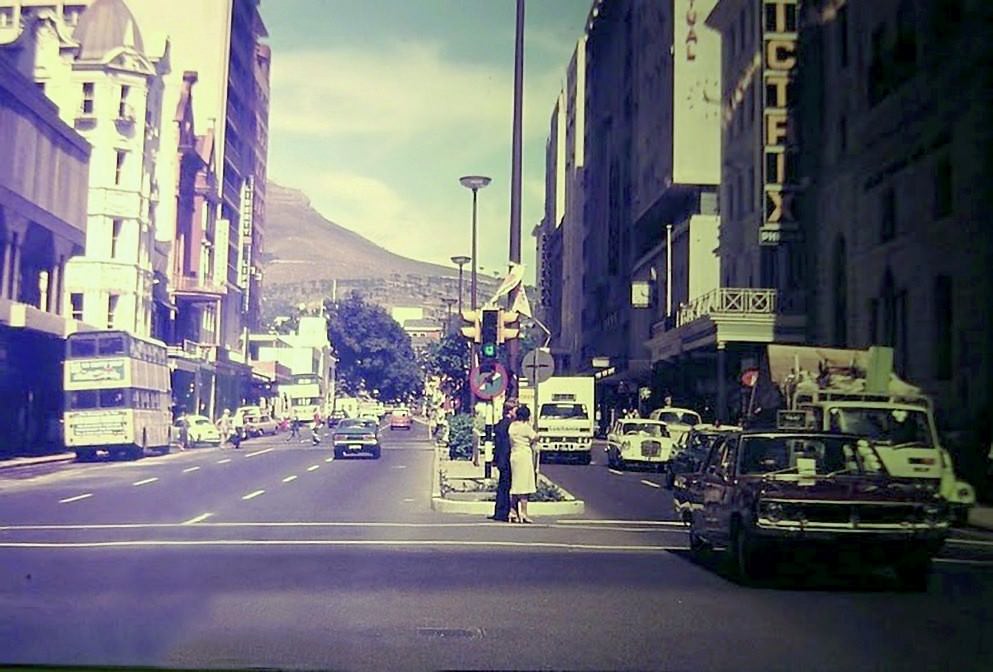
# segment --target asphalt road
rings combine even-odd
[[[473,516],[439,515],[429,508],[433,451],[421,424],[408,434],[385,430],[382,459],[333,459],[329,446],[285,441],[285,435],[246,441],[240,450],[201,449],[129,462],[76,463],[0,471],[0,663],[189,667],[381,669],[495,668],[735,670],[987,670],[993,657],[993,537],[976,531],[957,531],[939,561],[927,593],[900,593],[886,572],[848,578],[812,565],[776,583],[746,589],[728,579],[718,558],[696,565],[685,554],[685,532],[672,520],[671,501],[659,474],[609,471],[600,452],[592,465],[542,465],[544,472],[588,504],[582,518],[540,520],[535,526],[499,525]]]

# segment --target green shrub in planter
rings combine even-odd
[[[448,443],[450,459],[471,459],[473,451],[472,444],[472,416],[467,414],[452,415],[449,421],[449,439]]]

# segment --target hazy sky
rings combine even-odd
[[[488,270],[505,268],[508,256],[515,0],[265,0],[261,6],[273,52],[269,156],[269,179],[304,190],[322,215],[398,253],[423,260],[448,263],[452,255],[469,253],[471,241],[471,194],[457,180],[466,173],[492,176],[492,185],[479,192],[479,264]],[[590,0],[528,0],[526,20],[522,234],[523,259],[533,280],[535,250],[531,231],[543,215],[544,153],[551,112],[590,7]]]

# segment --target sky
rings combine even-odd
[[[272,49],[268,175],[273,182],[303,190],[321,215],[399,254],[451,266],[450,257],[471,252],[472,193],[458,183],[461,175],[482,174],[494,181],[478,195],[478,264],[487,273],[507,268],[509,241],[515,11],[515,0],[264,0],[261,9]],[[534,279],[535,241],[531,234],[543,213],[545,148],[552,109],[564,84],[567,67],[583,28],[592,0],[527,0],[525,30],[525,74],[522,200],[522,249],[527,279]]]

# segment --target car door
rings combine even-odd
[[[721,441],[719,440],[712,445],[710,450],[698,469],[682,476],[683,488],[677,488],[678,496],[683,500],[681,505],[691,513],[694,528],[702,532],[706,529],[704,493],[707,473],[711,470],[712,463],[716,463],[720,455]],[[677,496],[674,490],[674,497]]]
[[[708,461],[708,465],[702,476],[702,497],[703,529],[708,539],[715,543],[723,543],[727,541],[732,505],[734,484],[735,462],[737,454],[737,437],[728,437],[715,446]]]
[[[607,436],[608,448],[608,453],[613,454],[614,449],[619,449],[619,436],[621,423],[619,421],[615,421],[609,431]]]

